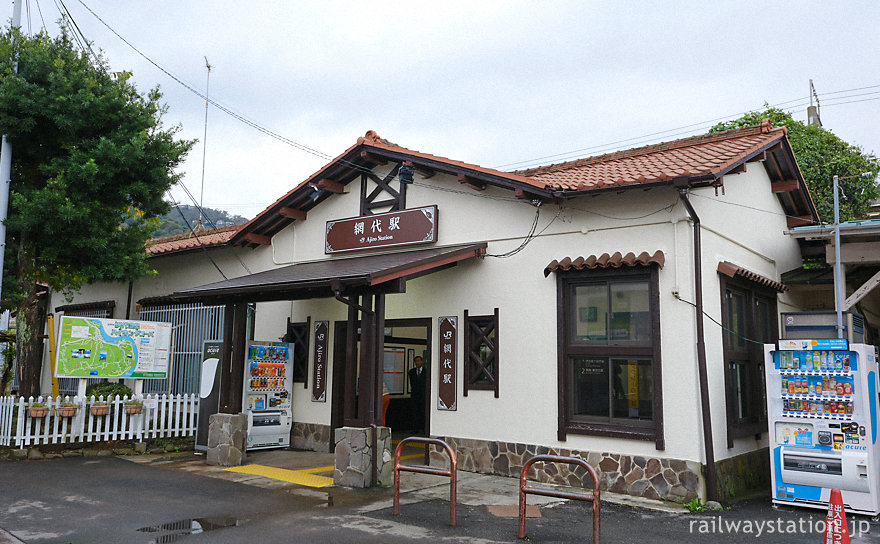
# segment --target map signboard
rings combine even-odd
[[[58,341],[56,372],[57,377],[90,378],[166,378],[169,369],[171,336],[172,328],[170,323],[94,318],[70,316],[62,316]]]

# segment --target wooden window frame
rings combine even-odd
[[[771,344],[778,340],[778,308],[775,290],[738,277],[732,278],[719,273],[721,302],[723,359],[728,448],[734,447],[734,439],[753,436],[758,440],[767,429],[766,394],[763,345],[747,342],[746,350],[735,350],[730,344],[730,332],[728,291],[736,291],[745,295],[745,329],[744,336],[749,339],[760,340],[756,302],[757,298],[769,302],[768,315],[769,337],[762,340]],[[751,413],[747,421],[739,418],[735,412],[738,404],[732,366],[735,361],[745,362],[749,373],[747,377],[751,387],[747,393],[747,400]]]
[[[660,338],[659,271],[656,265],[623,268],[557,272],[557,330],[558,426],[557,439],[565,442],[568,434],[601,436],[653,441],[657,450],[665,450],[664,426],[663,421],[662,372]],[[638,423],[628,424],[620,420],[606,422],[593,422],[575,421],[569,415],[572,387],[569,381],[569,362],[571,357],[580,355],[602,357],[610,360],[618,357],[651,358],[653,424]],[[602,344],[598,342],[575,342],[570,339],[571,299],[570,295],[572,287],[579,284],[610,282],[621,280],[647,281],[651,319],[651,342],[645,345],[634,345],[609,339]]]
[[[495,398],[499,398],[499,381],[500,367],[499,346],[500,342],[499,329],[499,309],[495,307],[493,315],[470,316],[465,309],[463,322],[464,372],[463,396],[467,397],[469,390],[483,390],[494,391]],[[479,360],[478,350],[485,345],[492,351],[493,358],[492,373],[486,372],[486,368]],[[471,338],[474,328],[478,329],[480,334],[485,341],[481,341],[474,345]],[[495,334],[494,345],[488,344],[487,334],[492,332]],[[482,375],[489,377],[489,383],[475,381]],[[474,372],[474,365],[479,365],[484,372]],[[487,333],[487,327],[491,327]]]

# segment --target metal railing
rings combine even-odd
[[[400,482],[400,472],[405,471],[450,477],[450,526],[456,526],[457,476],[457,463],[455,454],[449,444],[440,439],[431,438],[409,437],[400,441],[395,451],[394,462],[393,505],[393,515],[398,516],[400,512],[400,500],[399,496]],[[405,445],[410,442],[422,442],[426,444],[435,444],[443,447],[450,459],[450,469],[444,469],[419,465],[401,465],[401,453]]]
[[[533,494],[551,497],[592,502],[593,518],[593,527],[592,540],[593,544],[600,544],[600,487],[598,474],[587,462],[579,458],[550,455],[537,455],[524,463],[520,475],[519,510],[519,520],[518,539],[525,539],[526,499],[526,494]],[[577,493],[559,490],[529,487],[527,483],[527,474],[532,465],[537,462],[544,462],[574,464],[584,467],[593,480],[593,490],[589,493]]]

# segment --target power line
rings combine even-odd
[[[187,226],[193,236],[196,240],[199,246],[211,262],[215,268],[224,280],[229,280],[227,278],[211,255],[207,252],[207,248],[204,246],[192,227],[186,219],[182,211],[179,206],[175,204],[175,207],[179,213],[183,221]]]
[[[572,160],[586,152],[591,152],[595,154],[600,154],[608,150],[618,149],[618,144],[628,143],[632,145],[637,145],[646,141],[654,141],[645,139],[660,136],[672,137],[697,132],[713,126],[718,122],[738,117],[755,110],[748,111],[729,115],[661,131],[575,150],[518,161],[496,166],[497,169],[518,166],[518,169],[525,169],[524,165],[534,164],[549,159],[557,159]],[[795,109],[807,105],[809,100],[808,96],[766,105],[764,107],[776,108],[789,104],[795,103],[786,109]],[[819,93],[820,98],[826,96],[880,88],[880,85],[875,85],[823,93]],[[827,98],[831,101],[848,98],[849,96]],[[685,129],[693,129],[673,134],[668,133],[685,130]],[[862,96],[874,93],[866,93],[862,95],[851,95],[854,96]]]
[[[40,0],[35,0],[35,2],[39,16],[40,16],[41,23],[41,27],[44,31],[46,28],[45,19],[44,19],[39,1]]]
[[[185,82],[161,66],[155,61],[137,48],[114,29],[81,0],[77,1],[109,30],[139,55],[159,70],[176,82],[194,94],[198,96],[225,113],[245,124],[269,136],[300,150],[326,160],[332,160],[332,156],[290,139],[251,120],[210,98],[189,84]]]
[[[217,229],[216,225],[204,211],[201,205],[196,200],[194,196],[183,182],[178,182],[198,210],[201,217],[205,218],[213,229]],[[253,273],[236,252],[235,254],[237,259],[248,274],[252,274]],[[190,230],[197,239],[198,237],[190,226]],[[189,223],[187,223],[188,227]]]
[[[253,121],[202,93],[194,87],[168,71],[122,36],[81,0],[77,1],[109,30],[139,55],[173,80],[188,90],[216,107],[221,111],[247,125],[273,138],[291,146],[325,160],[332,160],[332,155],[317,150],[286,137]],[[662,135],[674,137],[692,133],[713,126],[708,124],[735,117],[743,114],[733,114],[683,126],[586,148],[502,165],[496,168],[524,164],[546,159],[563,158],[588,151],[617,149],[616,144],[629,143],[636,145],[649,141],[644,139]],[[769,107],[777,107],[788,104],[797,103],[794,107],[799,107],[810,97],[802,97],[769,105]],[[823,96],[880,88],[879,85],[822,93]],[[340,158],[340,162],[345,163],[358,170],[365,172],[372,170]],[[445,189],[448,192],[456,192],[484,198],[499,198],[470,192]],[[839,105],[880,99],[879,97],[868,99],[833,103],[828,105]],[[439,190],[444,189],[423,184],[415,184]],[[851,96],[830,98],[829,100],[841,100]],[[852,96],[867,96],[875,93],[866,93]],[[77,26],[71,16],[72,25]],[[63,4],[63,0],[54,0],[59,2]],[[674,132],[689,129],[682,132]]]
[[[826,107],[830,106],[834,106],[854,103],[872,101],[876,100],[880,100],[880,96],[876,98],[872,98],[842,102],[834,103],[830,104],[826,104]]]
[[[56,0],[56,8],[60,2],[63,12],[59,7],[62,17],[70,21],[72,34],[80,46],[83,52],[90,54],[96,66],[99,70],[104,71],[104,67],[99,58],[92,49],[90,42],[86,38],[68,9],[63,0]]]
[[[717,320],[703,309],[703,315],[719,326],[722,330],[732,334],[737,337],[749,342],[761,345],[765,344],[764,342],[752,339],[748,337],[744,336],[733,330],[729,328],[724,326]],[[695,304],[683,298],[678,294],[674,294],[676,299],[693,307],[696,308]]]

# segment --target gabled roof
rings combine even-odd
[[[789,226],[810,224],[818,221],[818,214],[786,136],[786,127],[773,128],[768,119],[764,119],[761,125],[696,136],[568,162],[519,171],[517,173],[543,183],[547,187],[569,194],[650,186],[656,184],[682,183],[691,186],[703,184],[717,186],[724,175],[742,172],[746,163],[763,160],[773,189],[789,218]]]
[[[334,193],[341,193],[347,184],[358,178],[362,172],[369,171],[383,163],[408,161],[414,164],[416,171],[426,177],[442,172],[458,176],[460,181],[479,188],[488,185],[500,186],[517,191],[525,198],[553,199],[552,192],[542,184],[526,177],[404,148],[379,137],[374,131],[370,130],[364,136],[357,139],[356,143],[264,210],[249,222],[241,227],[231,240],[232,244],[256,246],[262,244],[267,245],[272,236],[296,220],[305,220],[309,211]]]
[[[152,256],[173,253],[206,247],[225,245],[242,225],[231,225],[214,229],[181,235],[149,239],[146,243],[147,253]]]
[[[773,189],[789,219],[789,227],[817,222],[818,215],[786,137],[786,128],[773,128],[767,119],[761,125],[683,139],[527,170],[505,172],[401,147],[369,131],[352,146],[267,208],[235,233],[229,243],[254,246],[270,243],[272,236],[296,220],[305,220],[309,211],[332,194],[344,192],[344,186],[382,163],[408,161],[425,178],[440,172],[456,175],[461,182],[478,189],[491,185],[509,189],[522,198],[548,200],[571,197],[610,190],[617,191],[645,186],[674,185],[689,187],[713,185],[720,188],[723,176],[743,172],[747,162],[764,161]]]

